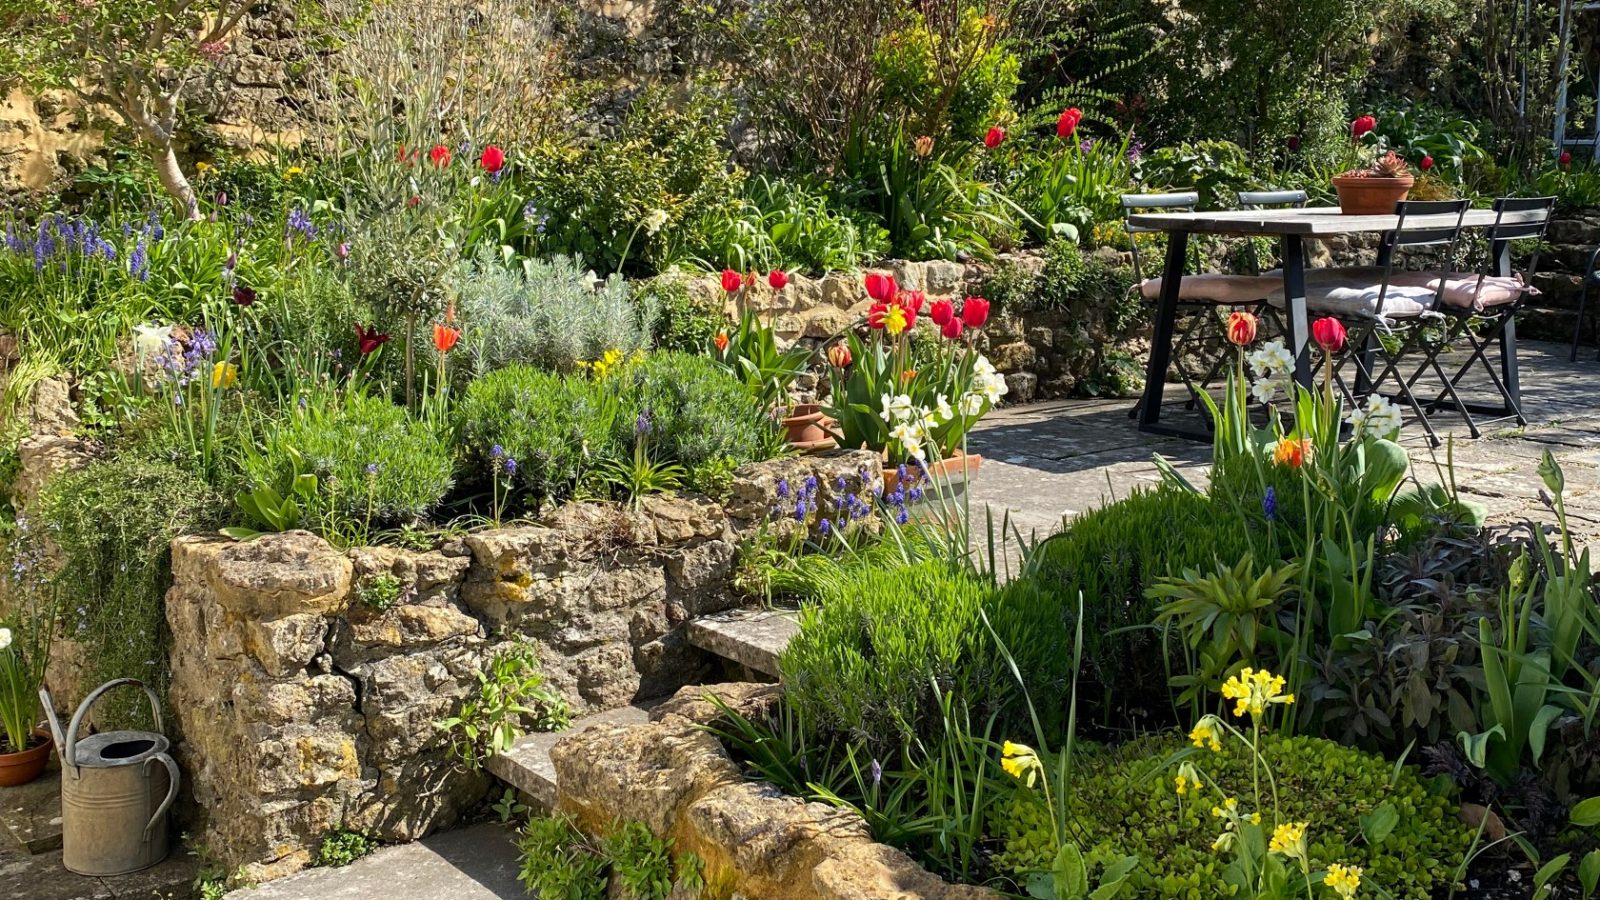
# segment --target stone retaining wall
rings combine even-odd
[[[774,503],[775,472],[861,488],[860,468],[877,457],[861,452],[753,464],[736,474],[736,500],[728,510],[706,499],[649,497],[633,509],[613,504],[569,504],[539,523],[473,533],[426,551],[374,546],[341,551],[306,531],[266,535],[244,543],[206,534],[173,541],[173,576],[166,612],[174,646],[169,706],[195,817],[189,833],[232,871],[241,865],[253,881],[277,877],[306,865],[327,833],[345,828],[388,841],[409,840],[448,825],[485,796],[486,780],[454,765],[434,722],[455,714],[490,657],[516,639],[536,647],[547,683],[580,713],[616,708],[703,680],[713,661],[685,640],[686,621],[739,603],[730,581],[739,534]],[[379,576],[392,576],[401,586],[398,603],[379,609],[362,599]]]
[[[558,783],[558,807],[589,833],[604,833],[623,820],[637,820],[673,842],[676,852],[694,852],[705,863],[705,881],[723,895],[770,900],[985,900],[999,895],[979,887],[949,884],[924,870],[902,851],[874,842],[864,821],[855,812],[785,796],[773,786],[747,780],[716,738],[701,727],[716,720],[719,711],[705,697],[709,691],[749,718],[761,718],[777,703],[779,687],[768,685],[735,684],[686,688],[652,712],[652,723],[638,726],[599,725],[562,740],[551,750]]]

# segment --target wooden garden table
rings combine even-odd
[[[1179,304],[1179,289],[1186,266],[1188,238],[1192,233],[1280,238],[1288,346],[1295,359],[1295,381],[1309,388],[1312,381],[1308,348],[1309,332],[1305,293],[1306,239],[1391,231],[1398,226],[1398,215],[1343,215],[1337,206],[1250,210],[1135,214],[1128,217],[1129,226],[1167,232],[1168,244],[1143,397],[1138,413],[1140,431],[1207,440],[1210,434],[1160,423],[1166,376],[1170,363]],[[1502,377],[1513,399],[1519,402],[1514,323],[1507,323],[1505,339],[1501,344]],[[1406,228],[1453,227],[1454,215],[1409,215]],[[1482,228],[1496,223],[1496,213],[1491,209],[1468,209],[1462,222],[1463,227]],[[1491,248],[1496,274],[1510,276],[1509,242],[1500,241]],[[1503,222],[1510,224],[1534,219],[1534,213],[1506,213]]]

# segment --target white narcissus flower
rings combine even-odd
[[[648,234],[653,236],[659,232],[669,221],[669,215],[664,209],[653,209],[644,217],[643,224]]]
[[[899,422],[912,416],[913,406],[911,398],[906,394],[894,395],[885,394],[882,398],[882,417],[885,422]]]
[[[151,324],[146,324],[134,327],[134,345],[137,353],[142,357],[153,357],[165,352],[171,340],[172,326],[159,327]]]
[[[1257,403],[1268,404],[1275,400],[1278,392],[1278,384],[1274,379],[1262,378],[1252,383],[1251,390],[1251,396]]]
[[[960,410],[963,416],[976,416],[982,413],[986,399],[982,394],[975,391],[970,391],[962,396],[959,405]]]
[[[937,397],[935,410],[940,420],[946,422],[950,420],[954,417],[954,413],[949,403],[946,395],[941,393]]]
[[[10,628],[0,628],[0,651],[7,648],[13,643],[13,636]]]

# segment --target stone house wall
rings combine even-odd
[[[513,640],[534,645],[547,683],[580,714],[615,708],[702,681],[714,660],[687,643],[685,623],[739,603],[730,581],[738,541],[772,505],[777,478],[814,474],[830,486],[843,476],[853,490],[872,489],[857,473],[876,457],[859,452],[757,463],[740,470],[728,509],[703,498],[648,497],[635,509],[613,504],[573,503],[535,524],[481,531],[424,551],[379,546],[339,551],[309,532],[295,531],[238,542],[215,535],[181,537],[172,543],[174,580],[165,610],[174,645],[169,703],[181,766],[193,798],[191,836],[256,881],[279,877],[308,863],[326,833],[345,828],[387,841],[408,840],[449,825],[485,796],[486,779],[454,764],[434,723],[455,713],[491,657]],[[383,574],[400,581],[400,601],[382,610],[365,603],[366,587]]]

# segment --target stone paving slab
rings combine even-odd
[[[53,763],[50,770],[42,777],[26,785],[0,789],[0,822],[16,847],[29,854],[42,853],[60,849],[62,845],[61,790],[61,778],[58,766]]]
[[[62,856],[59,850],[30,855],[11,847],[0,847],[0,897],[9,900],[191,900],[195,895],[193,888],[199,869],[198,863],[178,846],[175,835],[174,852],[168,859],[151,868],[123,876],[99,878],[76,875],[65,870],[61,862]]]
[[[690,622],[687,632],[688,640],[692,645],[767,675],[775,676],[779,674],[778,660],[789,641],[800,630],[793,612],[753,609],[733,611],[700,618]]]
[[[649,721],[649,709],[644,706],[627,706],[578,719],[571,727],[560,731],[528,734],[517,740],[510,751],[490,757],[486,767],[489,772],[514,787],[546,809],[553,808],[556,800],[556,773],[550,755],[551,748],[561,739],[598,724],[632,725]]]
[[[512,829],[494,823],[445,832],[411,843],[385,848],[341,868],[312,868],[252,889],[238,889],[225,896],[230,900],[513,900],[523,900],[527,897],[517,879],[519,867]]]

